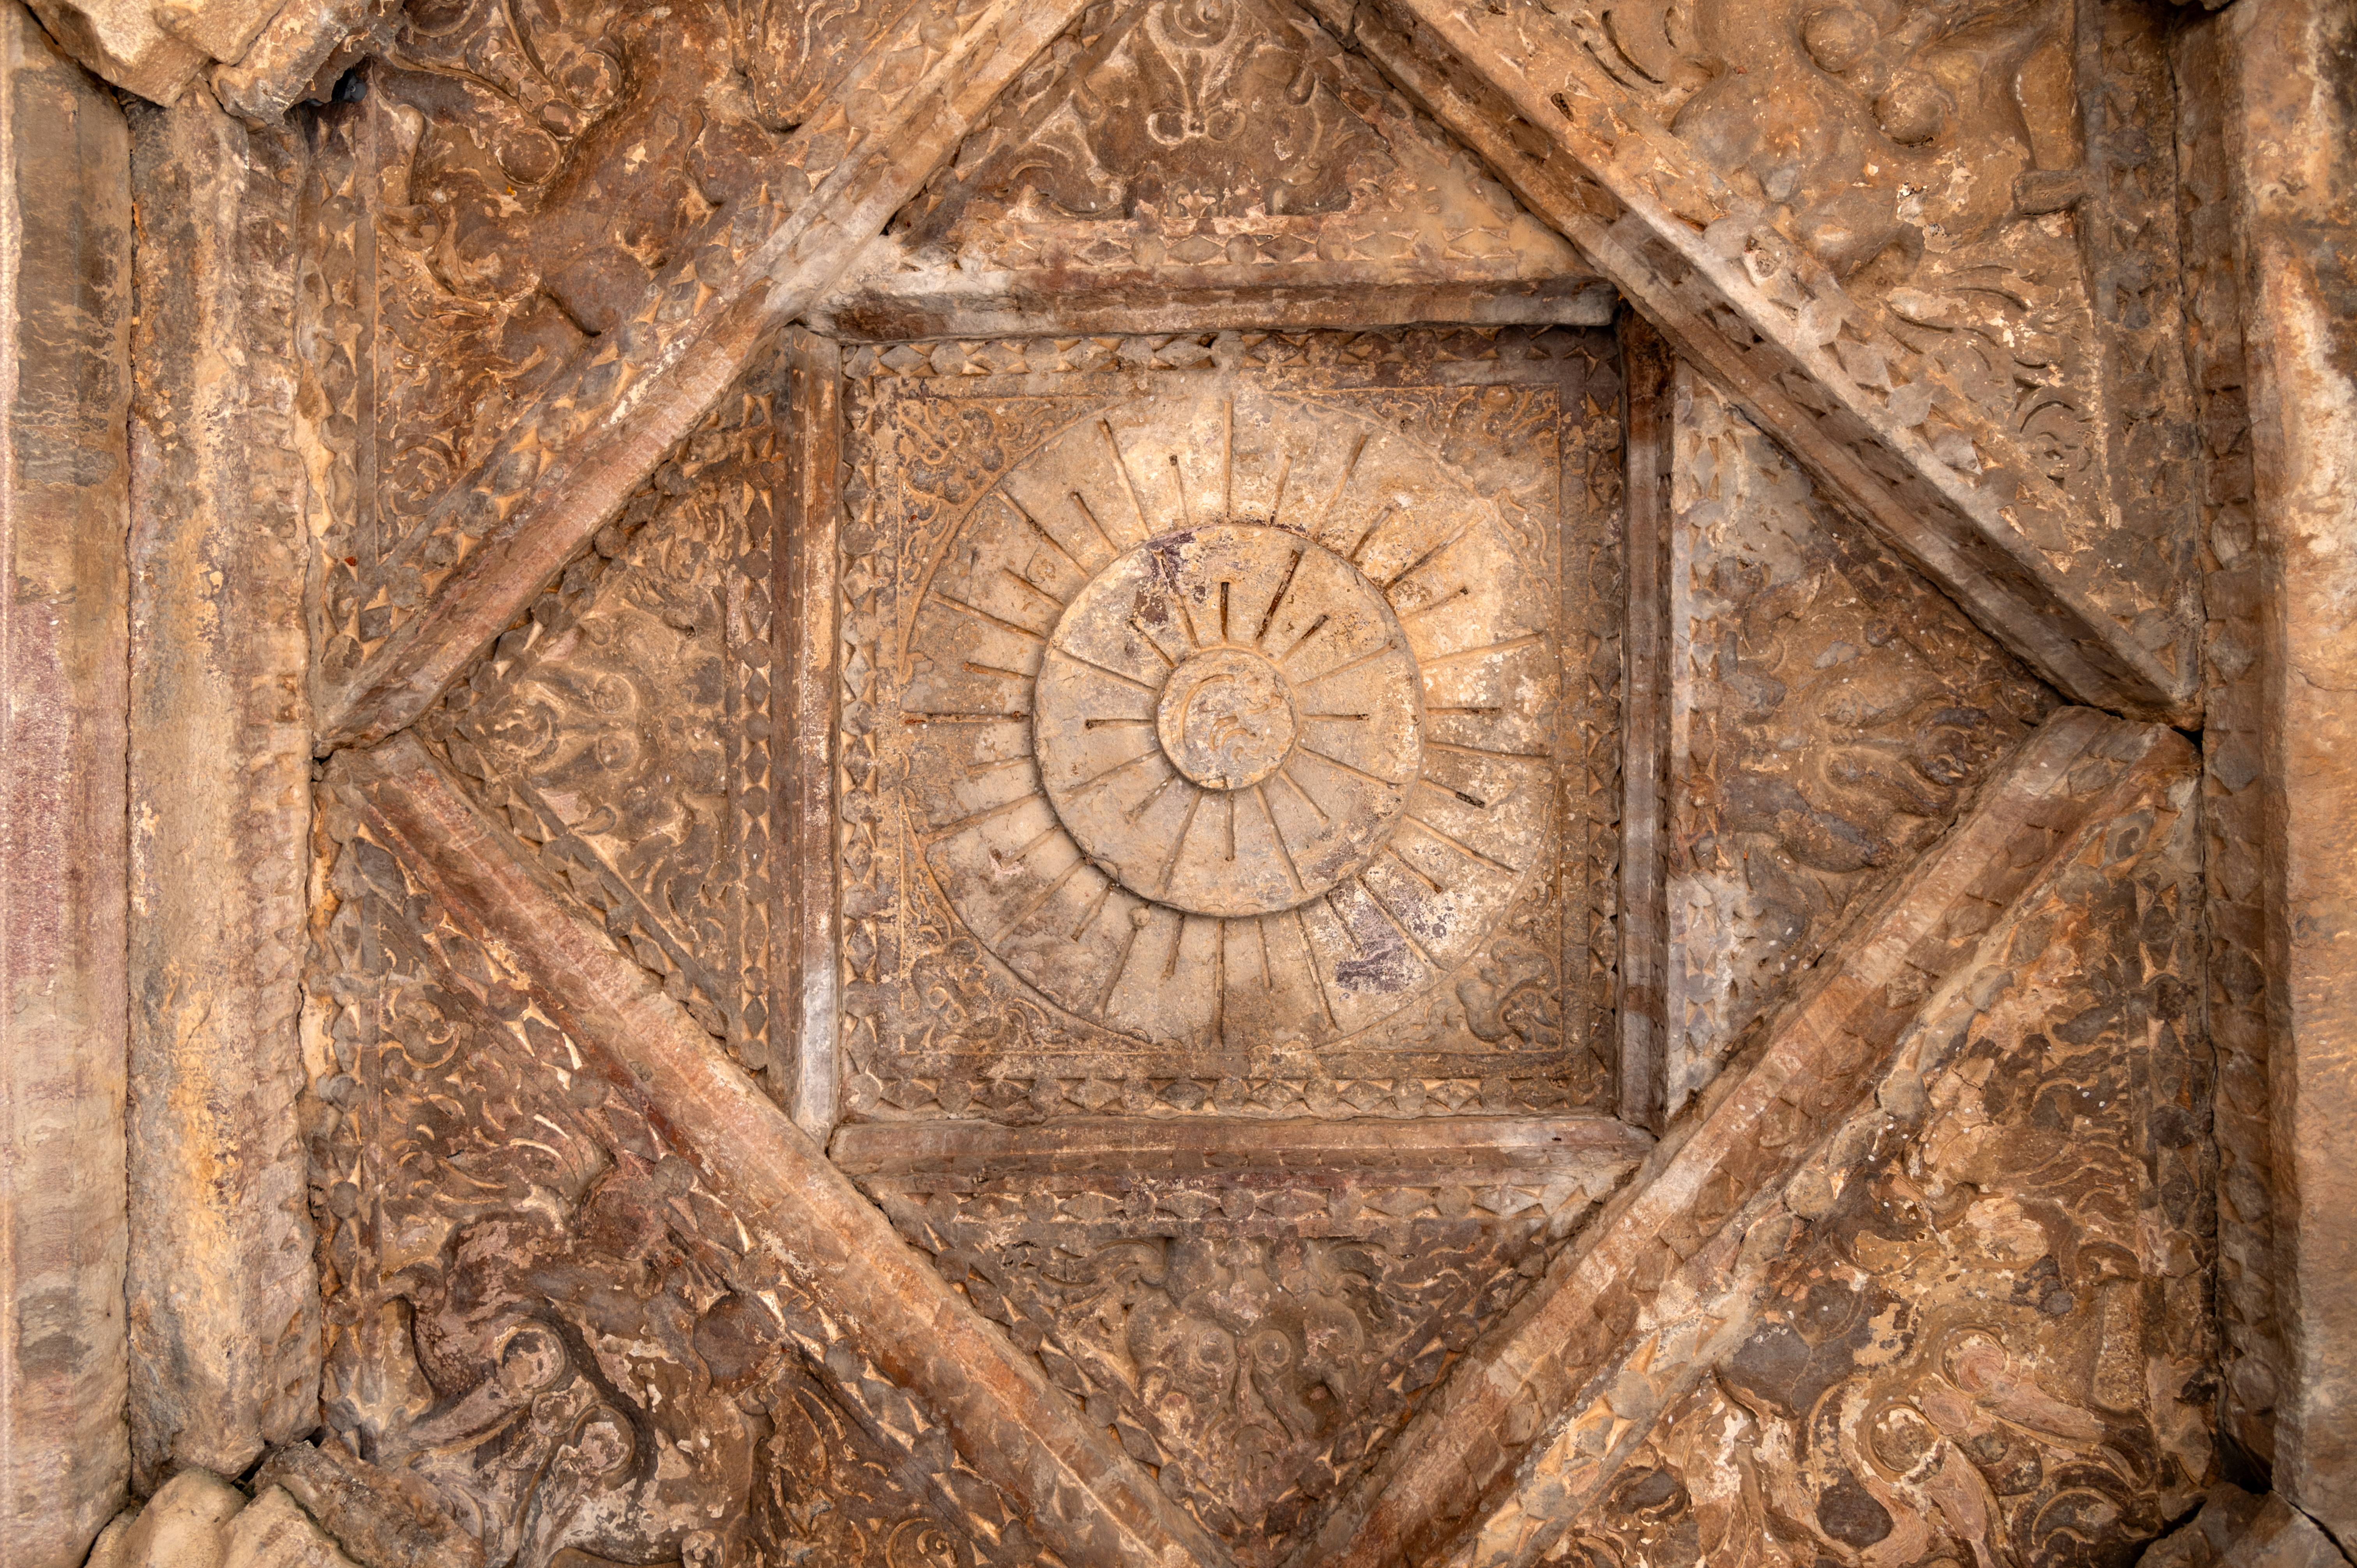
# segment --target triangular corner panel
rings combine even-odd
[[[1430,319],[1594,325],[1610,320],[1614,293],[1570,243],[1523,208],[1486,166],[1290,0],[1204,5],[1156,1],[1095,6],[1024,76],[813,317],[848,338],[1007,337],[1041,329],[1127,331],[1261,324],[1340,327]]]

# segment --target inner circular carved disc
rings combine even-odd
[[[1290,531],[1251,523],[1223,523],[1165,533],[1117,557],[1075,595],[1050,635],[1037,689],[1035,746],[1046,791],[1061,822],[1087,856],[1137,896],[1194,913],[1240,918],[1289,908],[1324,893],[1362,868],[1383,847],[1422,768],[1422,682],[1404,633],[1378,587],[1345,559]]]
[[[1297,728],[1288,682],[1265,656],[1248,649],[1220,647],[1191,655],[1168,676],[1157,707],[1157,728],[1164,751],[1184,777],[1208,789],[1239,789],[1257,784],[1282,766],[1292,750]]]

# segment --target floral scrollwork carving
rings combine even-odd
[[[483,1568],[544,1568],[572,1552],[605,1562],[727,1568],[769,1563],[1011,1565],[1031,1561],[1028,1535],[998,1491],[965,1466],[927,1409],[878,1373],[851,1328],[830,1318],[737,1218],[741,1200],[709,1181],[642,1099],[600,1071],[552,1016],[531,980],[462,931],[392,852],[358,831],[350,804],[330,793],[330,871],[314,974],[321,1050],[333,1063],[309,1102],[313,1201],[329,1334],[321,1408],[334,1439],[387,1490],[418,1498],[480,1548]]]

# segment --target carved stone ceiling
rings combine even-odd
[[[1036,17],[948,0],[932,7],[424,8],[311,132],[301,316],[319,460],[318,682],[347,705],[319,817],[308,1123],[329,1347],[324,1495],[410,1532],[410,1561],[1049,1565],[2114,1562],[2205,1483],[2206,1124],[2191,986],[2190,759],[2177,735],[2065,701],[2162,709],[2179,585],[2165,501],[2119,488],[2181,411],[2149,355],[2170,284],[2122,306],[2140,199],[2126,133],[2091,131],[2090,31],[2054,9],[1360,9],[1160,0]],[[1537,127],[1532,61],[1651,118],[1628,144],[1719,181],[1639,193],[1574,106]],[[1663,320],[1690,366],[1596,311],[1598,268]],[[850,341],[772,330],[799,313]]]

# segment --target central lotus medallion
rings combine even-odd
[[[1398,620],[1375,585],[1343,557],[1292,531],[1232,521],[1150,538],[1112,562],[1074,596],[1049,636],[1039,682],[1033,725],[1042,783],[1059,818],[1086,856],[1136,895],[1189,913],[1241,918],[1283,911],[1318,897],[1358,872],[1382,850],[1422,768],[1422,702],[1417,666]]]
[[[1518,897],[1556,867],[1557,611],[1545,546],[1516,532],[1546,492],[1507,510],[1427,446],[1388,424],[1214,384],[1065,424],[970,499],[908,577],[907,682],[893,704],[907,761],[897,768],[926,878],[978,948],[1071,1017],[1144,1043],[1208,1042],[1230,1051],[1348,1038],[1393,1015],[1482,956]],[[1495,398],[1449,394],[1460,407],[1490,410]]]

